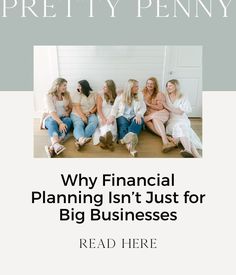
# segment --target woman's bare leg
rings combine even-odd
[[[184,150],[189,151],[187,152],[191,152],[191,144],[189,138],[185,137],[180,137],[180,141],[184,148]]]
[[[165,128],[162,122],[163,121],[159,121],[161,120],[155,118],[155,119],[152,120],[154,128],[155,128],[155,131],[162,139],[163,144],[168,144],[169,142],[166,135]]]
[[[167,138],[169,142],[174,142],[172,143],[176,144],[176,147],[180,141],[180,139],[178,138],[174,138],[170,136],[167,136]]]
[[[145,121],[146,126],[153,132],[158,135],[158,133],[157,133],[153,124],[151,120],[146,122]]]
[[[201,158],[201,156],[194,145],[192,143],[191,147],[191,151],[194,157],[197,158]]]
[[[60,141],[59,137],[55,135],[56,136],[51,137],[51,144],[54,145],[55,143],[59,143]]]

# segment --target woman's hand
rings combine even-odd
[[[160,110],[162,110],[164,106],[162,101],[161,100],[157,100],[156,103],[157,108]]]
[[[101,125],[103,126],[107,124],[108,122],[108,121],[105,117],[101,119]]]
[[[106,122],[109,126],[110,125],[114,123],[115,118],[113,117],[109,117]]]
[[[85,115],[87,118],[92,114],[90,112],[86,112]]]
[[[69,117],[70,115],[70,113],[66,111],[66,112],[63,113],[64,118],[65,117]]]
[[[63,123],[60,123],[59,126],[59,130],[61,133],[65,133],[67,129],[67,125]]]
[[[87,124],[88,120],[88,117],[86,115],[82,115],[81,118],[84,123]]]
[[[137,115],[136,115],[134,119],[138,125],[141,125],[142,121],[142,120],[141,116]]]
[[[176,114],[181,115],[185,113],[180,109],[180,108],[176,108],[175,111]]]

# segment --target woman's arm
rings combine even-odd
[[[157,111],[164,109],[162,108],[164,107],[156,105],[152,104],[149,104],[148,102],[148,104],[145,102],[147,106],[154,110],[158,110]],[[161,104],[164,106],[162,103]]]
[[[95,105],[89,112],[89,114],[95,114],[97,111],[97,106]]]
[[[53,99],[52,95],[47,94],[45,98],[45,101],[46,107],[48,111],[48,112],[52,118],[56,121],[59,126],[59,130],[62,132],[65,132],[67,127],[62,121],[58,115],[56,110],[55,103],[53,100]]]
[[[97,112],[100,118],[101,118],[102,124],[105,124],[107,120],[103,113],[102,108],[102,104],[103,100],[101,96],[99,95],[98,94],[97,101]]]
[[[154,108],[154,109],[160,111],[158,110],[163,110],[165,107],[166,99],[165,95],[161,92],[160,91],[157,95],[156,102],[156,104],[151,106]]]
[[[160,99],[156,99],[156,104],[149,103],[146,97],[144,96],[146,95],[143,95],[144,101],[147,107],[152,108],[150,109],[156,110],[158,111],[163,109],[163,104],[161,103],[165,101],[165,97],[164,95],[162,96],[161,97],[162,93],[160,96]]]
[[[183,111],[179,108],[177,108],[169,106],[164,102],[162,103],[164,107],[164,108],[168,110],[168,111],[176,114],[181,115],[185,112]]]
[[[118,112],[120,103],[122,99],[122,95],[118,95],[120,96],[117,96],[115,100],[111,110],[110,115],[107,121],[108,124],[112,124],[115,120]]]
[[[70,102],[68,104],[65,108],[64,116],[69,117],[72,110],[72,106],[73,107],[71,98],[70,95],[68,101]]]
[[[142,94],[139,94],[140,109],[137,111],[136,116],[143,117],[147,109],[146,106],[146,102],[145,104],[144,98]]]
[[[79,103],[77,103],[75,104],[74,102],[73,106],[77,114],[80,116],[84,123],[87,123],[87,118],[85,114],[83,113]]]
[[[51,116],[58,124],[59,126],[62,122],[63,123],[59,116],[58,116],[57,112],[51,112],[50,114]]]

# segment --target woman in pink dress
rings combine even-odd
[[[169,117],[169,111],[165,108],[163,104],[165,104],[165,96],[161,91],[160,93],[158,82],[156,78],[155,77],[151,77],[146,81],[146,86],[143,91],[144,98],[147,108],[147,110],[145,114],[144,119],[146,126],[156,134],[161,137],[163,144],[162,152],[166,153],[170,151],[176,147],[176,146],[173,142],[168,140],[166,133],[164,124],[168,121]]]

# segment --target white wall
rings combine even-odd
[[[94,90],[100,90],[102,87],[105,80],[110,79],[114,80],[118,87],[122,88],[124,84],[130,77],[140,81],[140,86],[143,87],[147,78],[151,76],[156,76],[160,82],[162,81],[165,46],[59,46],[58,49],[59,71],[61,76],[65,77],[69,82],[69,89],[72,91],[76,90],[78,80],[87,79]]]

